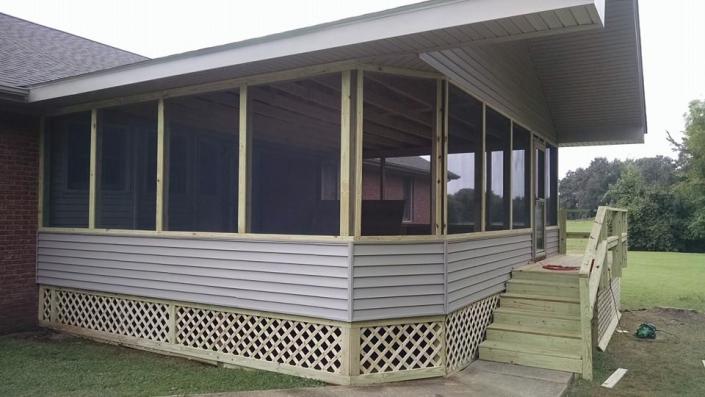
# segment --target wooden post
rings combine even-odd
[[[176,314],[175,303],[167,303],[168,319],[169,317],[168,324],[168,332],[167,339],[168,343],[172,344],[176,344]]]
[[[238,127],[239,131],[239,145],[238,186],[238,233],[245,233],[249,232],[250,226],[250,202],[251,148],[251,139],[250,124],[248,118],[248,86],[244,85],[240,87],[239,96],[239,123]]]
[[[344,331],[347,331],[347,355],[345,358],[345,364],[347,364],[347,375],[353,377],[360,375],[360,328],[355,323],[351,323],[349,328],[344,328]]]
[[[351,71],[342,71],[341,78],[341,130],[340,153],[340,185],[339,232],[340,236],[350,236],[350,213],[351,171],[351,143],[352,139],[351,120]]]
[[[485,103],[483,101],[482,110],[482,142],[481,165],[482,172],[481,175],[481,223],[481,231],[486,231],[487,204],[486,202],[487,188],[487,169],[486,146],[486,118],[487,108]]]
[[[589,287],[590,275],[584,276],[580,275],[579,280],[580,308],[581,317],[580,321],[581,327],[582,347],[581,351],[582,373],[583,380],[592,380],[593,377],[592,370],[592,316]]]
[[[96,191],[97,176],[96,172],[97,164],[97,116],[97,109],[91,109],[90,137],[89,184],[89,204],[88,229],[95,229],[96,225],[96,200],[97,196]]]
[[[364,74],[363,70],[357,70],[355,83],[354,108],[355,112],[354,123],[355,131],[354,135],[355,141],[354,156],[355,174],[354,172],[355,184],[354,189],[355,193],[354,206],[354,236],[357,237],[361,236],[362,211],[362,198],[363,156],[363,126],[364,118],[363,114],[364,102],[364,94],[363,90],[364,84]]]
[[[513,229],[513,179],[514,175],[513,166],[514,123],[514,122],[511,118],[510,120],[510,134],[509,145],[508,166],[506,171],[508,175],[505,181],[508,180],[508,187],[506,183],[504,184],[507,188],[504,193],[509,196],[508,213],[508,229]]]
[[[442,234],[442,221],[443,215],[442,211],[443,177],[443,127],[444,111],[443,104],[444,92],[443,81],[439,78],[436,82],[436,88],[435,111],[431,163],[433,180],[432,197],[432,217],[431,221],[432,229],[431,234],[438,235]]]
[[[165,112],[164,99],[160,98],[158,102],[157,127],[157,147],[156,190],[156,209],[155,228],[157,232],[163,231],[164,229],[163,219],[164,207],[164,191],[165,163]]]
[[[448,196],[447,192],[448,176],[448,150],[449,102],[449,84],[447,78],[442,81],[444,85],[443,106],[442,146],[442,198],[441,202],[442,206],[442,223],[441,234],[445,235],[449,232],[447,231],[448,217]]]
[[[565,255],[567,252],[567,211],[564,207],[559,210],[559,217],[558,221],[559,225],[559,253]]]

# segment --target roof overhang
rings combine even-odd
[[[0,101],[4,101],[26,103],[29,95],[29,89],[10,86],[0,85]]]
[[[82,95],[133,86],[136,90],[158,87],[162,89],[180,83],[174,79],[180,76],[190,76],[190,82],[202,82],[209,79],[204,73],[217,72],[210,77],[234,78],[264,70],[270,71],[349,59],[372,57],[402,51],[409,53],[456,46],[469,43],[537,37],[563,32],[598,28],[604,26],[605,0],[547,0],[537,1],[515,0],[433,0],[380,12],[231,44],[146,61],[60,80],[31,87],[28,102],[39,102],[77,96],[76,101],[80,101]]]

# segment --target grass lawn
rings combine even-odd
[[[595,352],[593,356],[594,364],[594,382],[579,380],[567,395],[574,396],[676,396],[705,396],[705,369],[701,360],[705,359],[705,254],[628,251],[628,266],[623,272],[621,301],[624,312],[619,328],[628,331],[624,333],[615,333],[606,352]],[[642,322],[654,323],[659,331],[656,340],[639,340],[632,335]],[[630,370],[612,391],[599,385],[615,370],[621,367]],[[569,239],[566,246],[570,254],[582,254],[587,240]],[[567,227],[569,231],[590,231],[592,221],[569,221]],[[660,309],[664,307],[684,309]]]
[[[164,356],[127,348],[97,343],[47,331],[42,333],[12,335],[0,337],[0,396],[158,396],[197,393],[306,387],[321,385],[320,382],[268,372],[221,368],[183,359]]]
[[[661,307],[672,307],[690,309],[705,312],[705,254],[700,254],[664,252],[628,251],[628,266],[624,271],[622,282],[622,303],[623,309],[631,310],[644,308]],[[568,239],[567,244],[568,253],[582,254],[585,248],[586,240]],[[588,231],[591,227],[591,221],[569,221],[567,225],[568,231]]]

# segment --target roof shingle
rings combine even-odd
[[[0,13],[0,85],[12,87],[25,87],[50,81],[145,60],[148,58],[58,30]]]

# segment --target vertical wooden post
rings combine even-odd
[[[168,317],[169,318],[168,323],[169,330],[168,332],[167,339],[168,343],[172,344],[176,344],[176,314],[175,303],[170,303],[167,305]]]
[[[559,226],[559,253],[565,255],[567,252],[567,211],[564,207],[559,210],[559,216],[558,220]]]
[[[238,233],[248,233],[251,226],[250,223],[250,205],[251,145],[251,137],[250,124],[248,118],[248,86],[242,85],[239,91],[239,123],[238,127],[239,131],[238,145],[239,149],[238,182]]]
[[[443,207],[442,209],[443,179],[443,126],[444,112],[443,103],[444,93],[443,80],[439,79],[436,82],[436,93],[434,119],[434,125],[431,162],[433,180],[432,195],[432,217],[431,221],[432,229],[431,234],[438,235],[442,234],[442,229]]]
[[[487,167],[486,144],[486,115],[487,111],[486,107],[486,103],[483,102],[482,109],[482,142],[481,165],[482,172],[481,173],[481,211],[482,215],[481,220],[481,231],[486,231],[487,206],[486,200],[487,192]]]
[[[505,192],[509,197],[508,202],[509,200],[508,228],[513,229],[513,167],[513,152],[514,130],[514,121],[510,119],[510,130],[509,149],[508,170],[506,171],[508,174],[507,178],[508,180],[508,188]]]
[[[362,194],[363,160],[363,122],[364,94],[363,90],[364,84],[364,72],[360,68],[356,73],[354,104],[355,115],[354,120],[355,133],[354,134],[355,139],[354,158],[355,171],[354,173],[355,181],[354,192],[355,190],[354,211],[354,236],[358,238],[361,234],[362,214]]]
[[[92,109],[91,112],[90,135],[90,156],[89,165],[90,169],[89,174],[89,204],[88,229],[95,229],[96,225],[96,200],[97,196],[96,191],[97,176],[96,172],[97,164],[97,116],[97,109]]]
[[[448,175],[448,149],[449,103],[449,84],[447,78],[442,81],[444,85],[443,106],[442,146],[442,198],[441,202],[442,206],[442,226],[441,234],[447,235],[448,231],[447,232],[448,217],[448,195],[447,191]]]
[[[536,185],[537,181],[536,158],[536,151],[534,134],[531,132],[530,137],[529,151],[530,165],[530,176],[529,180],[530,186],[530,198],[529,202],[530,210],[530,226],[532,233],[534,244],[533,244],[535,249],[535,221],[536,199]]]
[[[50,291],[50,322],[55,324],[58,320],[58,289],[56,288],[51,288]]]
[[[44,226],[44,204],[45,202],[44,197],[46,193],[44,188],[45,186],[44,179],[45,181],[45,162],[46,140],[46,119],[43,115],[40,119],[39,132],[39,153],[37,199],[37,215],[38,227]]]
[[[360,375],[360,328],[354,323],[350,323],[350,328],[343,328],[344,334],[346,337],[347,355],[344,360],[344,364],[348,370],[343,372],[351,377],[354,377]]]
[[[582,347],[581,351],[582,373],[582,378],[588,380],[592,380],[593,376],[592,371],[592,347],[593,343],[592,338],[592,314],[590,308],[591,304],[590,300],[589,283],[589,274],[584,276],[579,277],[580,310],[581,316],[580,322],[581,326]]]
[[[158,102],[157,113],[157,147],[156,190],[156,207],[155,230],[159,232],[164,230],[163,218],[164,210],[164,196],[165,160],[165,112],[164,99],[160,98]]]
[[[342,72],[341,79],[341,127],[340,150],[340,187],[339,232],[340,236],[350,236],[350,216],[351,168],[351,140],[352,136],[351,123],[351,71],[347,70]]]

